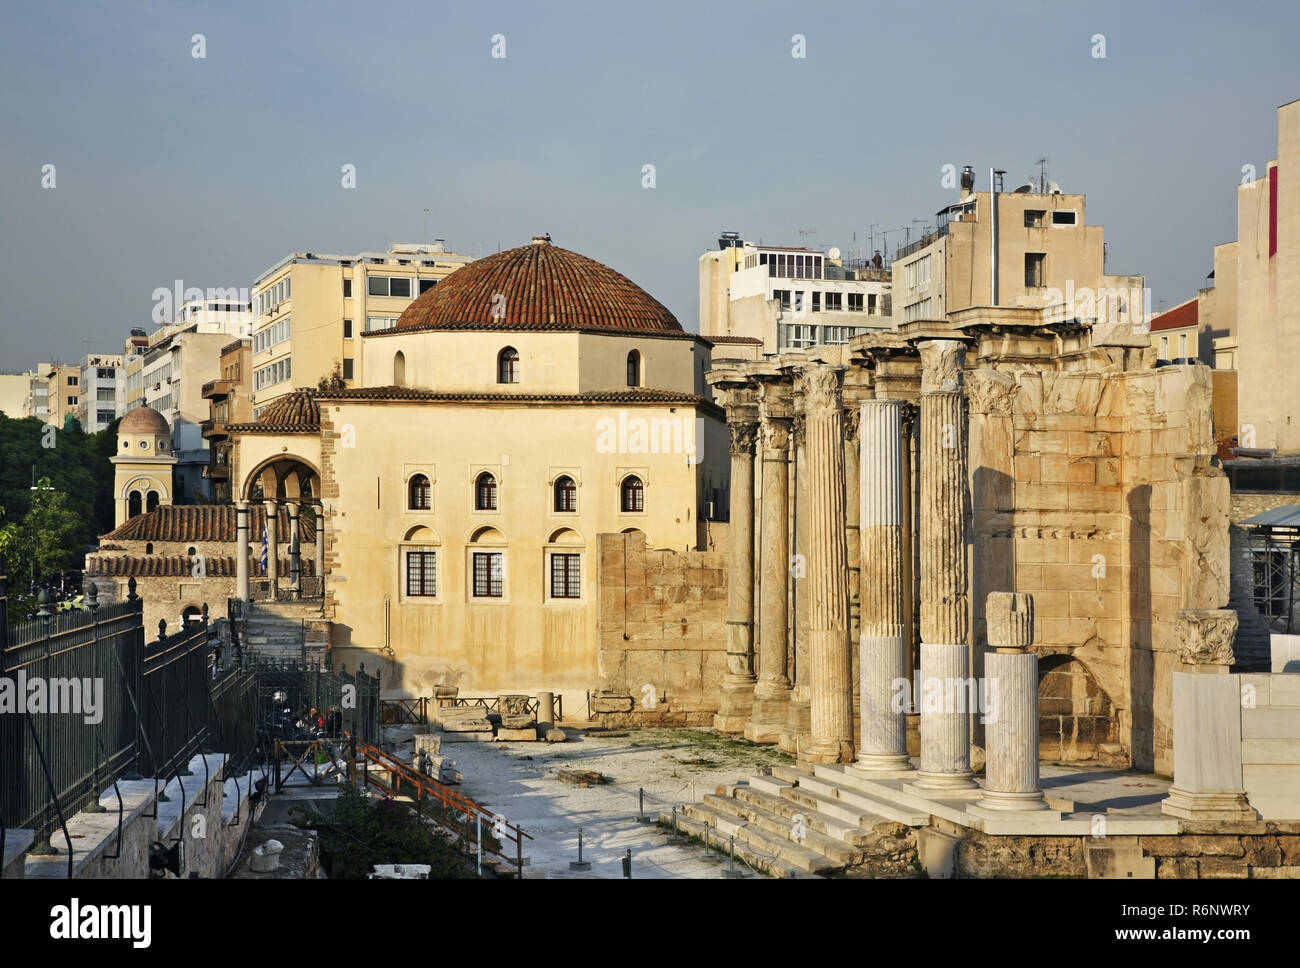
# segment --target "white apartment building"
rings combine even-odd
[[[125,362],[123,354],[91,354],[84,358],[80,367],[80,397],[76,412],[78,422],[87,434],[95,433],[108,429],[115,419],[123,414],[125,406]]]

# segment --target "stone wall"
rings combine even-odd
[[[1242,695],[1241,724],[1241,762],[1243,786],[1250,804],[1266,819],[1300,820],[1300,674],[1282,673],[1278,674],[1248,674],[1240,676]]]
[[[647,549],[644,534],[603,534],[599,536],[599,651],[598,655],[599,691],[591,697],[592,718],[610,724],[708,724],[717,710],[721,681],[726,672],[727,555],[722,552],[681,552]],[[712,524],[716,546],[725,546],[725,525]]]

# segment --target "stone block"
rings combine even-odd
[[[515,741],[531,742],[537,740],[537,731],[535,727],[519,728],[507,728],[503,727],[497,731],[496,740],[500,742]]]
[[[599,694],[591,698],[591,712],[596,713],[618,713],[631,711],[634,704],[632,696]]]
[[[545,741],[549,743],[557,743],[566,741],[567,735],[562,729],[552,728],[547,731],[545,735]]]
[[[463,742],[492,742],[495,736],[490,728],[488,729],[469,732],[455,732],[447,733],[444,737],[444,742],[448,744]]]
[[[485,717],[475,716],[466,716],[443,721],[444,739],[448,738],[445,734],[471,733],[485,731],[491,732],[492,726],[491,721]]]
[[[930,879],[953,879],[956,873],[956,857],[961,838],[938,830],[932,827],[924,827],[917,830],[917,845],[918,861]]]
[[[1287,635],[1273,633],[1271,637],[1271,672],[1276,673],[1300,673],[1300,635]]]

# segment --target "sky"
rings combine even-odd
[[[1146,275],[1154,309],[1172,307],[1205,286],[1215,244],[1235,238],[1235,189],[1247,164],[1261,172],[1276,152],[1276,107],[1300,97],[1300,4],[963,2],[894,3],[632,2],[313,3],[4,1],[0,19],[0,371],[23,370],[49,358],[71,363],[89,352],[119,352],[130,327],[152,328],[153,291],[161,286],[242,287],[289,253],[384,251],[390,242],[445,238],[449,250],[483,256],[548,232],[555,243],[613,266],[667,305],[689,331],[698,329],[698,259],[725,229],[771,244],[838,245],[848,256],[898,244],[957,194],[941,184],[943,165],[973,165],[982,191],[991,166],[1005,169],[1008,189],[1037,174],[1040,156],[1063,191],[1087,194],[1087,222],[1106,227],[1109,273]],[[355,165],[355,188],[343,188],[343,165]],[[654,188],[645,187],[644,165],[654,165]]]

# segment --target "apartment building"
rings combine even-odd
[[[917,241],[897,250],[892,263],[894,310],[900,321],[945,320],[948,315],[974,306],[1053,307],[1053,318],[1109,323],[1147,324],[1147,301],[1143,276],[1106,274],[1104,228],[1086,223],[1086,197],[1082,194],[1063,194],[1055,183],[1024,183],[1009,192],[1003,190],[1001,170],[991,172],[991,192],[974,192],[975,172],[969,165],[963,170],[958,201],[938,211],[934,228]]]
[[[360,253],[352,256],[296,252],[257,276],[252,291],[254,325],[252,334],[251,387],[254,420],[273,401],[296,387],[312,387],[337,369],[348,387],[361,375],[362,333],[392,329],[405,307],[472,258],[446,251],[443,239],[429,243],[393,243],[386,253]]]
[[[33,374],[29,372],[0,373],[0,412],[11,418],[20,418],[26,415],[26,406],[31,393],[32,378]]]
[[[95,433],[108,429],[116,418],[124,412],[125,398],[125,373],[124,356],[120,354],[93,354],[85,357],[80,366],[80,398],[76,411],[78,422],[86,433]]]
[[[209,482],[214,499],[219,503],[228,503],[233,500],[230,478],[230,437],[226,429],[228,425],[246,423],[252,420],[252,410],[249,398],[248,381],[251,359],[251,338],[240,338],[222,347],[219,363],[219,376],[203,385],[201,392],[209,405],[209,417],[201,423],[202,436],[207,441],[209,460],[203,474]]]
[[[38,378],[45,384],[46,422],[60,428],[64,427],[66,417],[70,415],[76,417],[81,398],[81,367],[76,365],[66,365],[51,363],[41,365]]]
[[[723,232],[719,239],[719,249],[706,252],[699,259],[699,292],[700,334],[706,338],[753,339],[763,342],[763,353],[776,353],[790,348],[842,344],[860,333],[892,330],[890,273],[881,260],[844,260],[838,247],[829,247],[825,252],[804,246],[781,246],[744,242],[736,232]]]

